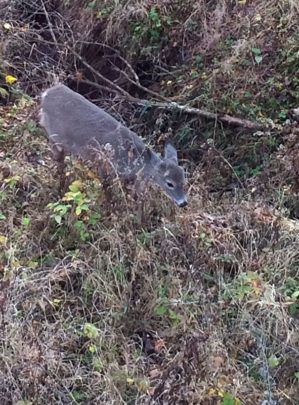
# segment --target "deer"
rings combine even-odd
[[[184,189],[185,182],[184,171],[178,164],[177,149],[169,142],[165,143],[163,159],[148,147],[139,136],[121,123],[108,113],[81,95],[62,84],[58,84],[43,92],[40,113],[40,124],[46,131],[52,146],[53,158],[60,164],[60,175],[64,169],[64,162],[66,154],[74,154],[85,160],[89,161],[96,166],[101,180],[105,179],[109,182],[112,177],[117,177],[125,182],[132,182],[138,184],[147,184],[151,182],[159,187],[180,207],[186,207],[187,199]]]

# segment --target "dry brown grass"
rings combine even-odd
[[[95,17],[104,4],[78,10],[78,1],[58,7],[54,2],[46,2],[52,33],[43,12],[34,12],[21,1],[13,4],[2,18],[13,26],[8,30],[1,29],[1,46],[6,62],[1,71],[18,76],[20,88],[35,95],[57,75],[96,100],[153,143],[172,132],[188,172],[189,207],[182,212],[156,189],[149,190],[143,225],[136,220],[136,203],[116,185],[114,191],[116,203],[112,207],[105,201],[101,187],[87,170],[68,160],[69,182],[79,179],[89,205],[88,217],[97,212],[99,216],[94,224],[83,215],[79,216],[90,236],[83,241],[76,225],[75,203],[57,225],[47,204],[60,201],[55,167],[44,135],[35,122],[27,119],[36,106],[11,93],[12,86],[2,84],[10,93],[6,108],[1,107],[0,150],[0,216],[0,263],[0,404],[11,405],[27,400],[35,404],[195,404],[226,405],[225,396],[235,399],[235,405],[278,404],[296,404],[298,396],[298,297],[299,247],[298,200],[298,134],[295,121],[289,114],[284,121],[277,114],[292,107],[298,90],[294,78],[298,5],[294,0],[240,3],[223,0],[219,2],[134,2],[104,2],[105,11],[101,19]],[[218,111],[231,107],[231,113],[278,121],[276,128],[266,133],[247,133],[241,128],[226,128],[186,115],[136,108],[122,100],[111,100],[111,93],[82,84],[79,79],[100,80],[69,51],[74,49],[96,70],[135,96],[145,97],[140,88],[134,87],[115,67],[133,78],[132,69],[138,74],[143,85],[181,101]],[[154,40],[155,22],[149,19],[151,10],[155,5],[161,22],[161,44]],[[97,45],[100,40],[118,48],[130,67],[108,47]],[[255,64],[251,48],[261,48],[263,62]],[[287,99],[273,107],[267,104],[271,98],[277,99],[282,95]],[[195,56],[202,56],[203,67],[194,64]]]
[[[227,392],[245,404],[257,404],[266,399],[295,405],[297,396],[295,374],[298,361],[298,333],[296,316],[290,315],[292,285],[298,280],[298,230],[287,227],[288,219],[278,211],[239,192],[234,197],[202,195],[201,175],[195,171],[190,179],[190,204],[186,212],[170,210],[170,204],[157,189],[148,201],[146,222],[141,227],[134,219],[135,203],[121,198],[112,213],[108,206],[100,207],[101,217],[90,230],[90,241],[82,242],[74,226],[75,216],[70,211],[60,228],[49,216],[50,212],[46,205],[58,199],[55,172],[46,142],[38,132],[31,133],[30,143],[21,125],[6,151],[6,157],[13,153],[13,160],[1,164],[2,213],[7,217],[0,222],[3,248],[0,258],[2,276],[1,301],[0,402],[4,405],[27,399],[37,405],[47,402],[58,404],[151,403],[220,404]],[[86,322],[97,328],[94,336],[84,333]],[[4,180],[19,175],[15,186],[11,188]],[[22,221],[24,217],[32,219],[27,228]],[[90,190],[90,196],[96,204],[97,196]],[[82,182],[86,181],[85,173],[80,171]]]

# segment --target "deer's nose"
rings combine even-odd
[[[178,204],[180,207],[185,207],[187,204],[187,200],[185,200],[181,202]]]

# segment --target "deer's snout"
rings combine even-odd
[[[184,207],[188,205],[186,204],[188,204],[186,200],[178,204],[180,207]]]
[[[186,197],[179,200],[175,199],[174,200],[179,207],[184,207],[188,204],[187,201]]]

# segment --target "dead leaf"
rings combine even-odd
[[[223,357],[219,356],[215,356],[212,361],[212,367],[216,369],[218,369],[224,364],[225,360]]]
[[[164,346],[165,348],[165,343],[163,339],[161,339],[155,342],[155,350],[156,352],[160,352],[161,351]]]
[[[24,400],[20,400],[15,403],[13,404],[16,405],[32,405],[34,404],[30,401]]]
[[[17,80],[17,78],[11,75],[6,75],[5,78],[5,82],[8,84],[12,84],[16,82]]]
[[[80,72],[76,72],[75,76],[78,81],[82,81],[82,73]]]
[[[278,217],[274,215],[270,212],[264,209],[260,208],[256,208],[254,211],[255,216],[257,221],[264,224],[274,224],[278,221]]]
[[[3,235],[0,235],[0,244],[6,244],[7,240],[7,237]]]
[[[150,369],[149,375],[151,378],[155,378],[160,376],[161,375],[161,371],[156,368],[155,368],[151,370]]]

